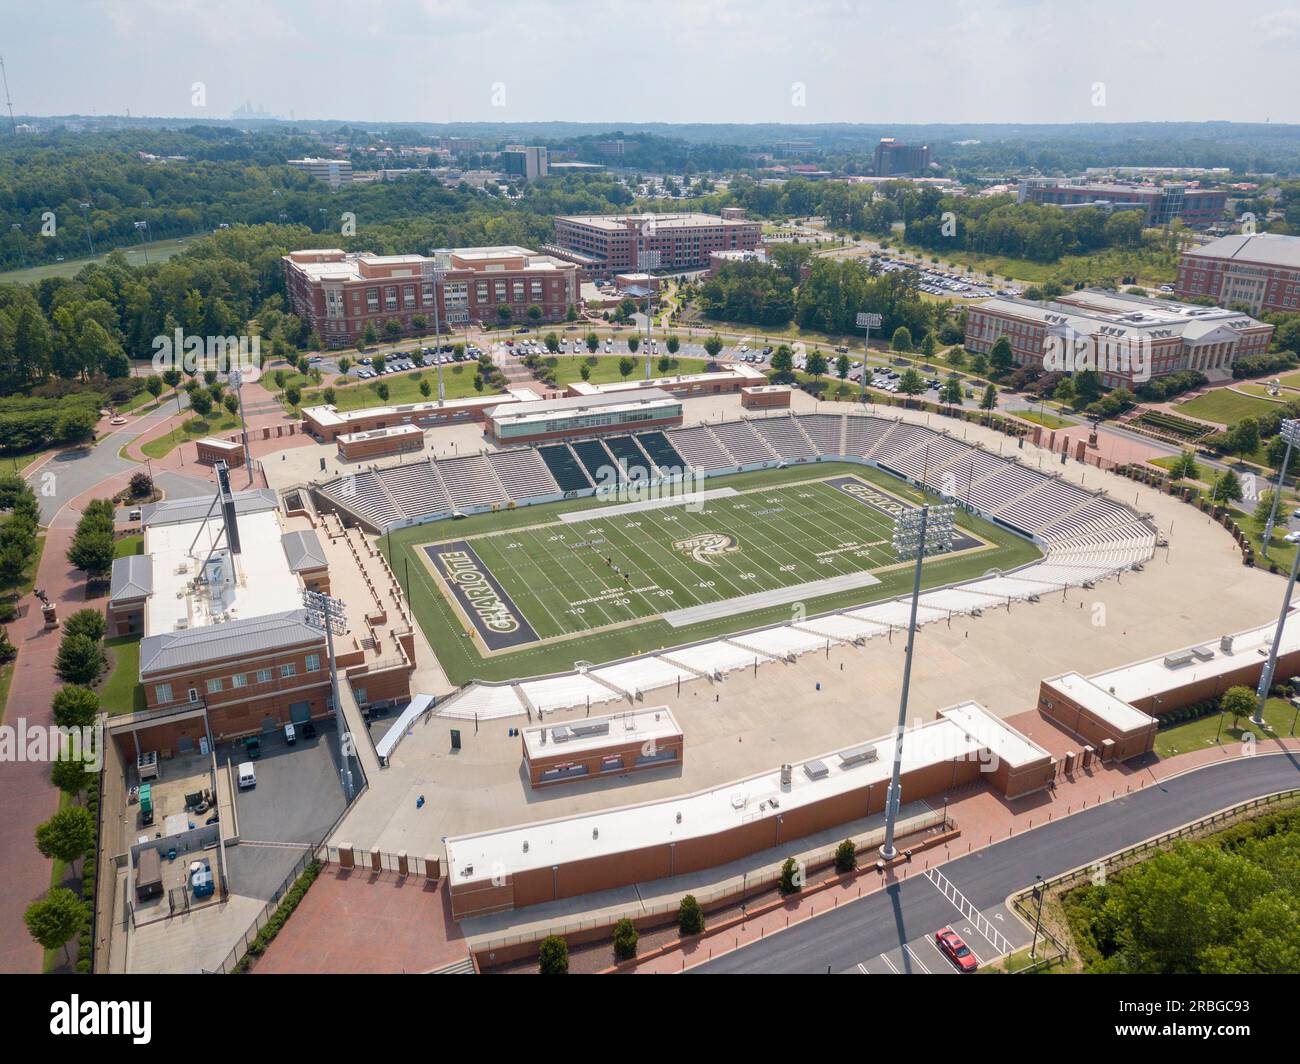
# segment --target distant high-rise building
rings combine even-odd
[[[1182,183],[1167,183],[1162,185],[1041,178],[1031,178],[1020,181],[1018,201],[1074,208],[1085,206],[1101,206],[1110,211],[1139,210],[1144,212],[1146,226],[1166,225],[1176,219],[1189,227],[1202,228],[1211,226],[1219,221],[1225,209],[1227,194],[1225,190],[1201,189]]]
[[[920,175],[928,169],[930,161],[930,151],[927,145],[916,146],[903,144],[892,138],[882,138],[875,149],[874,165],[875,175],[880,177]]]
[[[507,174],[523,176],[528,183],[548,175],[549,171],[548,151],[546,147],[509,145],[500,154],[502,172]]]

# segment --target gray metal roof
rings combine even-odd
[[[211,508],[213,517],[219,516],[220,510],[212,506],[216,491],[215,485],[211,495],[167,500],[142,507],[141,525],[146,528],[152,525],[177,524],[202,520]],[[278,495],[271,489],[254,489],[232,493],[237,514],[260,512],[278,507]]]
[[[292,572],[326,567],[328,563],[315,530],[290,531],[282,535],[282,545]]]
[[[144,598],[151,594],[153,589],[152,568],[152,559],[146,555],[132,555],[115,559],[112,565],[109,603],[113,603]]]
[[[325,640],[323,634],[306,623],[307,610],[296,610],[186,629],[145,637],[140,645],[140,676],[187,667],[196,667],[212,661],[261,655],[283,648]]]
[[[1185,252],[1191,257],[1222,258],[1252,263],[1300,268],[1300,237],[1282,234],[1266,233],[1251,234],[1231,234]]]

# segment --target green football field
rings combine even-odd
[[[576,660],[604,661],[789,619],[791,604],[726,603],[759,593],[809,587],[797,597],[809,615],[890,598],[911,589],[911,567],[899,563],[892,550],[892,511],[920,501],[912,487],[877,470],[839,462],[710,478],[707,489],[734,488],[738,494],[707,500],[702,509],[673,506],[600,516],[615,500],[586,499],[496,513],[405,529],[381,539],[427,638],[452,682],[517,678],[570,668]],[[958,512],[959,550],[926,560],[925,587],[946,584],[1021,565],[1040,556],[1034,545],[977,517]],[[665,614],[723,602],[717,613],[670,624]],[[828,588],[816,582],[866,573],[880,582],[865,586]]]
[[[892,520],[888,515],[823,482],[810,482],[709,500],[697,511],[679,505],[570,524],[557,524],[471,538],[466,540],[540,638],[545,639],[646,618],[674,610],[887,566],[894,563],[890,550]]]

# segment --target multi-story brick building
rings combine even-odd
[[[333,710],[327,641],[303,608],[303,591],[319,591],[346,597],[346,631],[333,637],[339,682],[348,684],[360,705],[408,698],[414,651],[413,634],[406,620],[373,596],[364,596],[365,577],[330,562],[329,551],[307,518],[293,519],[300,527],[286,527],[275,492],[254,489],[229,496],[234,531],[226,527],[226,514],[207,497],[167,501],[143,508],[144,553],[115,561],[107,613],[111,633],[140,634],[138,679],[144,708],[133,713],[125,731],[147,735],[164,749],[190,748],[204,736],[217,741],[329,715]]]
[[[729,250],[752,250],[760,246],[762,224],[739,217],[727,217],[691,212],[671,214],[556,217],[555,222],[555,242],[545,248],[559,256],[575,255],[574,261],[580,263],[590,275],[612,276],[617,273],[656,270],[694,269],[708,266],[711,252]]]
[[[291,310],[309,323],[328,347],[348,346],[364,335],[369,325],[382,337],[388,321],[397,321],[404,331],[412,330],[415,317],[422,317],[431,331],[436,314],[443,330],[466,329],[472,322],[497,323],[501,306],[509,307],[511,322],[527,322],[529,307],[540,307],[543,321],[558,322],[579,302],[578,268],[572,263],[516,246],[444,249],[431,256],[413,255],[382,256],[331,249],[293,251],[283,258]]]
[[[1177,294],[1185,298],[1208,297],[1225,306],[1246,305],[1255,313],[1266,311],[1300,311],[1300,237],[1268,233],[1258,234],[1232,234],[1185,252],[1181,257],[1176,285]]]
[[[1144,212],[1144,224],[1151,226],[1167,225],[1176,219],[1192,228],[1207,228],[1220,222],[1226,207],[1227,191],[1220,189],[1201,189],[1184,183],[1148,184],[1033,178],[1020,181],[1017,201],[1068,207],[1101,205],[1112,211],[1128,209]]]
[[[996,297],[968,308],[964,344],[968,350],[987,354],[1001,335],[1009,338],[1015,363],[1049,369],[1096,368],[1105,386],[1134,388],[1145,380],[1184,370],[1199,370],[1212,377],[1229,375],[1235,359],[1266,351],[1273,328],[1245,314],[1223,309],[1088,289],[1059,295],[1053,302]]]

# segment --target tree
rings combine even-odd
[[[544,343],[548,351],[553,354],[557,352],[559,347],[559,339],[556,333],[552,332],[548,332],[544,339]]]
[[[847,838],[839,844],[835,853],[835,867],[838,872],[845,873],[853,871],[857,866],[857,854],[855,844]]]
[[[381,381],[376,386],[376,393],[379,398],[384,401],[388,400],[390,392],[387,382]]]
[[[214,404],[210,393],[203,390],[196,390],[190,394],[190,408],[200,418],[205,418],[211,413]]]
[[[1246,417],[1237,423],[1230,431],[1228,435],[1228,442],[1230,453],[1237,455],[1239,459],[1251,454],[1259,448],[1261,436],[1259,423],[1254,417]]]
[[[381,355],[376,355],[371,362],[374,373],[382,375],[385,370],[387,364],[385,356]]]
[[[679,931],[682,935],[696,935],[702,933],[705,927],[705,918],[702,908],[696,898],[692,894],[687,894],[680,900],[678,917]]]
[[[806,366],[808,373],[815,377],[819,377],[825,374],[828,368],[827,359],[820,351],[815,349],[808,357]]]
[[[933,331],[927,331],[924,336],[920,348],[921,354],[928,358],[932,358],[935,354],[937,350],[937,343]]]
[[[160,396],[163,389],[163,381],[158,375],[150,375],[145,382],[145,387],[151,396],[156,399]]]
[[[621,918],[615,926],[613,939],[615,955],[619,961],[631,959],[636,956],[639,937],[637,930],[631,920],[627,918]]]
[[[59,790],[75,798],[87,788],[93,777],[87,769],[84,761],[77,758],[65,757],[53,761],[51,768],[51,780]]]
[[[129,483],[129,489],[132,496],[137,498],[150,495],[154,487],[152,479],[147,471],[138,471],[131,476]]]
[[[638,336],[632,334],[627,341],[627,345],[629,352],[635,354],[639,348],[640,340]]]
[[[103,653],[98,644],[86,636],[74,633],[63,637],[56,656],[56,671],[59,677],[67,683],[87,685],[97,680],[106,663]]]
[[[292,385],[285,389],[285,398],[288,404],[292,407],[296,407],[300,404],[302,397],[301,389],[297,385]]]
[[[590,379],[591,373],[591,367],[584,361],[580,367],[580,373],[582,380],[587,381]]]
[[[228,413],[233,416],[237,412],[239,403],[238,396],[234,393],[226,393],[222,399],[222,404]]]
[[[92,608],[84,608],[71,614],[64,622],[64,636],[79,634],[84,635],[96,643],[106,635],[107,626],[104,616],[97,610]]]
[[[966,354],[964,349],[960,345],[950,348],[945,357],[949,365],[955,369],[959,369],[966,364]]]
[[[403,327],[400,321],[393,319],[387,319],[384,324],[384,330],[386,337],[390,340],[396,340],[403,333]]]
[[[720,336],[713,334],[706,339],[703,345],[710,358],[716,358],[723,346],[723,342]]]
[[[343,356],[338,359],[337,363],[340,373],[346,375],[353,364],[351,357]]]
[[[1069,407],[1076,396],[1076,388],[1072,379],[1068,377],[1062,377],[1054,386],[1050,396],[1065,407]]]
[[[657,367],[660,374],[665,376],[669,372],[672,366],[672,360],[665,354],[660,357],[657,362]]]
[[[497,316],[499,324],[504,327],[510,323],[512,316],[511,308],[507,304],[502,304],[497,307]]]
[[[75,535],[67,554],[68,561],[76,568],[85,571],[90,579],[100,579],[110,572],[114,558],[114,546],[112,533],[100,530],[89,530]]]
[[[529,321],[534,327],[541,321],[543,314],[541,307],[535,304],[527,306],[526,314]]]
[[[72,864],[84,858],[94,843],[95,831],[95,821],[89,810],[82,806],[73,805],[59,810],[48,820],[38,825],[35,831],[37,849],[44,857]]]
[[[899,390],[911,398],[921,394],[925,391],[925,382],[918,371],[914,368],[908,368],[903,373],[899,381]]]
[[[1240,481],[1235,472],[1230,469],[1225,469],[1216,479],[1213,486],[1211,495],[1212,501],[1222,504],[1239,501],[1243,498],[1243,493]]]
[[[1220,705],[1221,711],[1232,715],[1234,729],[1237,725],[1240,717],[1244,716],[1248,717],[1255,711],[1257,704],[1257,698],[1255,692],[1247,686],[1234,686],[1226,690],[1221,699]]]
[[[631,374],[635,367],[635,362],[629,357],[624,356],[619,362],[619,370],[622,377],[626,379]]]
[[[666,349],[670,355],[675,355],[680,348],[680,341],[678,337],[670,334],[667,338],[666,343]]]
[[[539,949],[539,973],[544,975],[557,974],[569,974],[569,958],[566,940],[557,935],[549,935],[542,940]]]
[[[600,343],[598,335],[594,332],[589,332],[585,340],[588,351],[593,354],[598,350]]]
[[[891,349],[896,352],[907,353],[913,351],[913,344],[911,332],[906,326],[899,326],[894,332],[891,341]]]
[[[961,381],[954,375],[947,378],[943,386],[940,397],[943,402],[950,407],[961,406],[963,395]]]
[[[71,728],[85,728],[93,725],[100,711],[100,704],[97,694],[86,686],[70,685],[59,689],[52,701],[52,717],[57,726]]]
[[[780,892],[784,895],[796,893],[802,889],[803,883],[803,873],[801,868],[793,857],[786,859],[782,867],[779,885]]]
[[[793,378],[793,353],[789,345],[781,344],[773,353],[771,362],[772,368],[775,372],[774,379],[781,379],[788,380]]]
[[[422,396],[428,398],[431,394],[432,390],[430,382],[427,380],[421,380],[419,384],[419,389]]]
[[[980,402],[980,408],[987,412],[986,417],[986,424],[991,420],[991,412],[997,407],[997,392],[996,388],[993,384],[989,384],[986,388]]]
[[[71,959],[66,950],[67,943],[87,927],[90,921],[90,909],[73,891],[59,886],[50,890],[45,898],[30,905],[25,912],[24,920],[30,935],[43,949],[52,950],[63,947],[67,959]]]
[[[1101,396],[1102,388],[1099,374],[1094,370],[1082,370],[1075,375],[1075,391],[1078,401],[1077,405],[1085,407],[1094,402]]]
[[[1251,517],[1259,529],[1263,530],[1267,525],[1272,509],[1274,492],[1268,491],[1261,494]]]
[[[1170,468],[1170,475],[1173,481],[1177,482],[1186,479],[1199,479],[1200,471],[1194,451],[1184,450],[1176,456]]]
[[[337,397],[335,389],[332,387],[326,387],[321,394],[325,404],[332,405],[335,403]]]
[[[989,355],[990,364],[995,375],[1000,377],[1011,371],[1014,365],[1014,359],[1010,340],[1005,336],[999,336],[992,346]]]
[[[836,375],[841,382],[846,380],[850,371],[851,363],[848,354],[840,354],[836,360]]]

